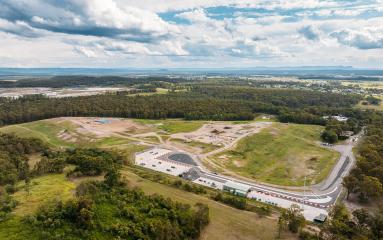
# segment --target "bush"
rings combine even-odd
[[[9,194],[12,194],[16,192],[17,190],[17,188],[12,184],[8,184],[4,186],[5,191]]]
[[[329,143],[336,143],[338,140],[338,136],[336,132],[332,130],[326,130],[321,134],[321,138],[325,141]]]
[[[247,208],[247,203],[246,199],[241,197],[235,196],[226,195],[219,192],[212,196],[211,197],[213,200],[221,202],[236,208],[239,209],[243,210]]]

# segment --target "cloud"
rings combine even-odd
[[[207,15],[206,11],[203,9],[195,9],[195,10],[187,12],[183,12],[178,14],[176,14],[176,17],[183,19],[185,19],[193,23],[198,22],[206,22],[211,20]]]
[[[92,50],[88,48],[81,46],[76,46],[74,49],[74,51],[83,55],[89,58],[96,58],[98,55]]]
[[[44,35],[44,33],[43,32],[33,28],[28,24],[26,22],[20,21],[11,22],[0,18],[0,31],[2,31],[8,33],[19,35],[23,37],[30,38],[34,38],[39,37]]]
[[[136,42],[129,42],[118,40],[103,39],[101,40],[92,40],[86,41],[82,40],[71,40],[65,41],[69,44],[75,45],[74,51],[88,57],[101,57],[104,55],[130,55],[153,56],[185,56],[189,54],[183,47],[179,42],[162,41],[155,44],[151,44]],[[159,44],[162,48],[157,48]]]
[[[337,31],[330,34],[330,36],[334,38],[341,44],[353,47],[360,49],[376,49],[383,48],[383,31],[379,31],[375,30],[375,31],[369,30],[359,31],[355,30],[345,29],[346,30]]]
[[[299,29],[298,28],[298,33],[300,34],[308,40],[310,40],[314,41],[319,40],[319,34],[316,29],[315,29],[311,26],[305,26]]]
[[[288,0],[290,1],[282,0],[256,0],[258,1],[250,0],[181,0],[142,0],[138,1],[122,0],[117,0],[118,2],[125,3],[129,3],[137,7],[150,10],[156,12],[179,11],[184,11],[193,9],[204,8],[208,8],[224,6],[228,6],[238,8],[253,8],[273,10],[278,9],[283,9],[287,10],[296,9],[305,9],[342,6],[348,4],[347,1],[323,0]]]
[[[22,22],[35,29],[41,29],[53,32],[91,36],[107,37],[112,38],[140,42],[150,42],[168,38],[177,32],[177,27],[164,21],[156,14],[152,12],[127,5],[119,5],[113,0],[75,0],[49,1],[38,0],[32,1],[25,1],[3,0],[5,8],[1,14],[2,17],[13,23]]]
[[[367,62],[374,58],[374,64],[383,63],[383,56],[380,51],[367,51],[365,50],[382,48],[382,30],[370,28],[382,24],[383,18],[382,0],[362,0],[348,1],[326,0],[185,0],[46,0],[0,0],[0,57],[17,59],[11,63],[19,61],[25,63],[24,57],[27,51],[30,60],[39,55],[42,63],[69,65],[73,61],[83,64],[114,64],[126,66],[135,61],[145,65],[184,65],[188,63],[219,66],[224,64],[242,66],[242,64],[282,65],[307,64],[341,64],[346,58],[357,63]],[[45,51],[43,57],[38,53]]]

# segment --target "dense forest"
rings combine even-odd
[[[383,210],[382,208],[372,213],[364,209],[359,209],[355,210],[350,214],[346,207],[342,203],[333,207],[329,215],[329,219],[321,228],[320,232],[315,234],[304,230],[300,232],[300,240],[307,240],[360,240],[364,239],[379,240],[383,238]]]
[[[20,180],[24,180],[29,177],[29,168],[27,155],[34,153],[40,153],[46,150],[46,147],[41,140],[37,139],[25,139],[17,137],[13,135],[5,134],[0,134],[0,185],[4,185],[8,184],[12,185]]]
[[[30,78],[22,79],[15,81],[4,81],[0,80],[0,88],[12,88],[45,87],[57,88],[72,87],[77,87],[82,86],[86,87],[99,86],[112,86],[116,85],[125,86],[130,86],[138,84],[160,83],[161,82],[174,83],[187,82],[188,80],[181,78],[155,77],[137,77],[103,76],[54,76],[56,77],[42,78]]]
[[[360,112],[350,108],[360,100],[359,96],[350,95],[334,94],[300,90],[274,89],[260,89],[240,87],[206,87],[193,86],[189,92],[175,92],[163,95],[139,96],[134,97],[121,94],[109,94],[83,97],[57,98],[48,98],[41,96],[27,96],[17,99],[10,99],[4,98],[0,99],[0,124],[12,124],[63,116],[99,116],[159,119],[164,118],[184,118],[190,120],[248,120],[253,119],[255,113],[277,114],[282,122],[290,122],[320,124],[324,125],[326,121],[321,117],[326,114],[343,114],[352,117],[357,117]]]
[[[356,194],[361,202],[367,202],[371,198],[378,197],[383,195],[383,140],[383,114],[381,113],[375,112],[370,115],[369,121],[366,127],[362,143],[358,147],[358,160],[355,168],[351,171],[350,175],[344,178],[344,186],[348,189],[348,194]]]

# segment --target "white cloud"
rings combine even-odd
[[[210,66],[227,64],[231,66],[256,65],[307,65],[311,64],[342,65],[344,61],[361,65],[383,63],[382,42],[382,29],[373,26],[381,26],[383,22],[382,0],[331,1],[327,0],[203,0],[142,0],[138,1],[124,0],[63,0],[59,1],[33,0],[0,0],[2,4],[0,11],[0,35],[6,35],[8,40],[0,39],[0,59],[13,59],[8,63],[23,62],[34,58],[28,53],[33,53],[40,58],[34,63],[51,65],[60,62],[64,65],[81,64],[97,65],[108,64],[121,66],[137,64],[163,66],[185,66],[188,62],[192,65]],[[218,6],[232,7],[227,11],[217,12],[207,8]],[[170,22],[161,18],[161,14],[171,10],[176,13],[167,13]],[[55,53],[53,57],[48,54],[39,54],[43,47],[42,41],[47,43],[43,52]],[[8,46],[12,41],[20,47]],[[357,59],[350,56],[364,56]]]
[[[339,43],[361,49],[376,49],[383,48],[383,28],[379,30],[375,29],[354,30],[346,29],[342,30],[331,33],[331,36],[337,39]]]
[[[138,1],[122,0],[117,1],[123,3],[133,5],[137,7],[150,10],[156,12],[179,11],[183,11],[192,9],[201,8],[224,6],[230,6],[240,8],[254,8],[277,9],[294,9],[311,8],[328,7],[341,6],[346,3],[341,2],[326,0],[288,0],[290,1],[282,0],[181,0],[142,0]]]
[[[23,1],[3,0],[6,7],[10,9],[1,16],[9,21],[21,21],[35,29],[41,29],[53,32],[106,37],[141,42],[155,41],[161,38],[166,38],[178,33],[178,27],[164,21],[155,13],[132,6],[128,5],[119,5],[113,0],[63,0],[55,6],[54,2],[40,0],[30,1]]]

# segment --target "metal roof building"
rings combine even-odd
[[[252,188],[248,185],[239,183],[231,181],[228,181],[224,184],[223,189],[223,190],[235,195],[242,196],[244,196],[245,197],[250,190]]]

